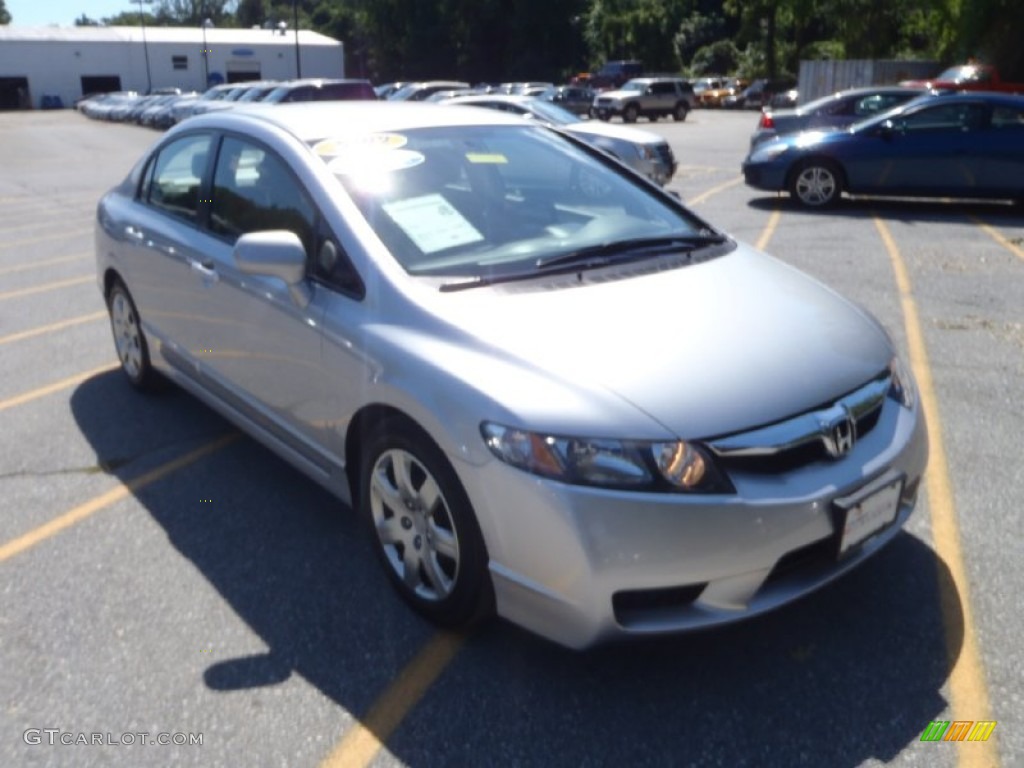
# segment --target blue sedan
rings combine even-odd
[[[984,93],[967,93],[918,98],[889,112],[838,131],[801,133],[782,136],[754,148],[741,166],[748,186],[769,191],[788,191],[795,200],[809,207],[825,207],[837,202],[842,193],[923,197],[956,197],[1024,200],[1024,97]]]

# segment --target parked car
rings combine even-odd
[[[741,92],[725,98],[722,105],[726,108],[753,109],[759,110],[769,105],[776,94],[782,93],[794,89],[797,84],[791,79],[757,79]]]
[[[991,65],[973,63],[951,67],[932,79],[904,81],[900,84],[940,90],[957,90],[987,91],[1024,94],[1024,83],[1003,80],[998,69]]]
[[[477,95],[481,92],[472,88],[468,89],[455,89],[436,91],[432,93],[423,100],[425,102],[440,102],[462,96]]]
[[[740,92],[750,84],[747,80],[739,78],[725,78],[718,87],[706,87],[699,90],[694,86],[695,97],[698,106],[706,108],[721,108],[726,98]]]
[[[208,98],[205,94],[190,104],[186,108],[189,117],[215,111],[221,111],[234,108],[245,95],[262,86],[256,80],[231,84],[227,87],[213,92],[207,91],[210,95]]]
[[[597,94],[594,90],[588,87],[572,85],[564,85],[540,95],[540,97],[578,115],[590,115],[592,110],[594,100]]]
[[[403,101],[422,101],[435,92],[443,90],[454,90],[469,89],[471,84],[460,81],[453,81],[440,80],[436,81],[429,81],[409,83],[388,96],[388,100]]]
[[[661,117],[671,116],[675,121],[684,121],[695,105],[694,91],[691,85],[685,79],[670,77],[635,78],[627,82],[619,90],[599,92],[593,103],[593,115],[602,120],[608,120],[615,116],[620,116],[624,122],[633,123],[640,117],[645,117],[652,122]]]
[[[707,91],[716,90],[724,87],[727,81],[726,77],[718,76],[705,76],[693,80],[691,83],[695,98],[695,106],[702,106],[701,99],[702,95]]]
[[[222,100],[238,88],[237,84],[229,83],[223,83],[209,88],[193,100],[183,100],[173,107],[171,117],[173,125],[204,109],[210,102]]]
[[[387,578],[406,602],[437,624],[459,627],[495,612],[543,636],[577,649],[611,638],[681,631],[739,621],[797,599],[868,559],[899,532],[914,505],[928,450],[924,421],[912,382],[882,327],[862,309],[791,267],[733,240],[606,154],[512,115],[458,106],[368,102],[250,105],[194,117],[172,129],[98,205],[95,237],[98,284],[109,309],[117,354],[128,382],[142,389],[162,373],[359,510]],[[357,610],[363,596],[341,588],[324,611]],[[160,399],[150,407],[175,408],[175,400]]]
[[[799,90],[795,88],[790,89],[774,94],[766,108],[770,110],[795,109],[799,105]]]
[[[375,86],[374,89],[378,99],[387,99],[395,92],[406,85],[407,81],[395,81]]]
[[[363,79],[330,79],[317,78],[282,82],[259,101],[269,104],[291,102],[353,100],[377,100],[377,95],[370,81]]]
[[[261,101],[283,84],[280,80],[268,80],[267,81],[251,82],[247,83],[248,89],[238,97],[237,102],[240,104],[250,102],[256,102]]]
[[[873,118],[838,131],[813,131],[784,135],[755,147],[741,166],[748,186],[771,191],[788,190],[794,199],[807,206],[818,207],[836,204],[842,193],[926,197],[990,198],[1024,200],[1024,98],[986,93],[921,97]]]
[[[449,99],[443,103],[489,108],[529,118],[538,122],[559,128],[611,154],[642,175],[661,185],[667,184],[673,177],[677,167],[676,159],[669,143],[658,134],[629,127],[582,119],[573,113],[545,100],[522,96],[493,94],[495,95],[473,95]]]
[[[840,91],[794,109],[774,109],[762,112],[757,127],[751,137],[751,148],[778,135],[812,129],[846,126],[873,116],[928,93],[927,89],[896,86],[871,86]]]
[[[116,110],[129,109],[141,97],[139,93],[134,91],[117,91],[97,95],[82,102],[79,106],[79,110],[88,117],[95,119],[111,119],[111,113]]]
[[[148,104],[139,114],[136,121],[141,125],[149,127],[156,127],[157,121],[185,96],[191,95],[189,94],[179,94],[175,95],[167,95],[158,97]]]
[[[596,90],[617,89],[630,80],[644,75],[644,63],[638,60],[611,60],[606,62],[594,73],[589,73],[586,85]]]

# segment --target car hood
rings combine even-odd
[[[643,95],[641,92],[628,90],[608,90],[597,93],[597,98],[606,98],[618,100],[638,97]]]
[[[775,136],[774,141],[783,143],[792,149],[801,150],[806,150],[849,141],[854,134],[850,131],[849,126],[824,126],[816,128],[786,133],[779,133]],[[758,147],[758,149],[768,145],[763,144]]]
[[[600,387],[622,398],[680,438],[708,438],[774,422],[834,400],[884,371],[893,353],[888,337],[874,319],[809,276],[742,244],[733,253],[704,262],[662,271],[645,262],[581,274],[582,284],[575,275],[433,295],[431,309],[502,359],[518,359],[524,371],[542,372],[560,385],[578,381],[581,398],[587,388]],[[516,403],[516,412],[530,413],[530,403]],[[629,270],[643,270],[646,274],[630,275]]]
[[[657,144],[666,142],[664,138],[652,132],[621,125],[595,121],[583,121],[560,126],[564,130],[587,137],[603,137],[621,140],[639,144]]]

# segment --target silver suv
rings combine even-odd
[[[595,98],[593,106],[593,116],[605,121],[614,116],[620,116],[624,122],[634,123],[641,115],[653,121],[663,116],[671,116],[677,121],[684,121],[688,113],[694,106],[695,99],[692,87],[687,81],[680,78],[654,77],[646,77],[629,80],[618,90],[603,92]]]

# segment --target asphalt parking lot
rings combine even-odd
[[[795,605],[736,627],[576,653],[560,649],[497,620],[466,637],[439,634],[395,598],[353,513],[189,396],[174,390],[146,397],[132,391],[118,371],[92,259],[92,214],[99,198],[159,136],[147,129],[89,121],[73,112],[0,113],[0,636],[0,765],[417,766],[484,765],[830,766],[1024,766],[1024,521],[1024,210],[996,204],[853,200],[830,212],[812,212],[743,185],[738,171],[756,114],[700,110],[683,123],[639,123],[668,137],[681,164],[671,187],[709,222],[815,276],[864,305],[885,324],[917,375],[931,431],[931,458],[924,495],[905,532],[864,567]],[[931,721],[997,721],[988,742],[922,742]]]

